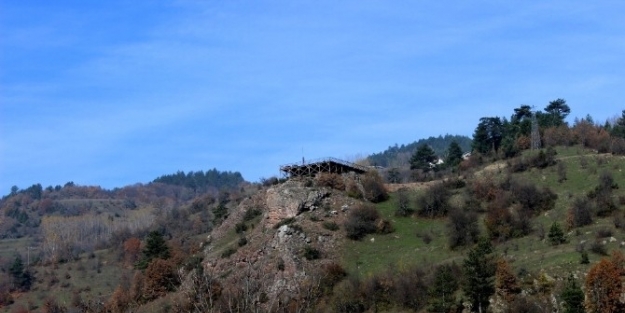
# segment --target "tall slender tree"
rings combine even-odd
[[[482,117],[474,133],[473,138],[472,148],[478,152],[483,153],[494,152],[498,151],[504,136],[504,128],[503,121],[498,117]]]
[[[430,305],[429,312],[437,312],[444,313],[449,312],[454,303],[454,294],[458,287],[458,282],[453,272],[451,265],[441,265],[436,268],[434,275],[434,281],[428,290],[428,292],[430,299],[429,303]]]
[[[570,274],[560,296],[564,304],[564,309],[563,313],[584,313],[584,294],[582,290],[575,279],[572,274]]]
[[[448,166],[453,167],[459,164],[462,160],[462,150],[460,146],[456,141],[452,141],[449,146],[447,152],[447,156],[445,160],[445,164]]]
[[[494,279],[496,267],[494,259],[492,255],[493,249],[492,245],[487,238],[481,238],[474,248],[470,250],[467,257],[464,261],[463,267],[465,279],[463,289],[464,292],[471,302],[473,307],[480,313],[485,312],[489,304],[489,297],[494,294],[495,290]]]

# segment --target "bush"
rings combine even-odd
[[[305,259],[310,260],[315,260],[320,258],[321,254],[319,250],[310,246],[305,246],[303,251],[303,255]]]
[[[221,253],[221,258],[227,258],[236,253],[237,249],[233,247],[229,247]]]
[[[326,229],[331,231],[335,231],[339,229],[339,225],[334,222],[333,222],[325,221],[327,222],[323,222],[322,227]]]
[[[262,215],[262,210],[255,208],[249,208],[245,213],[243,219],[246,222],[251,220],[258,216]]]
[[[599,255],[606,256],[608,255],[606,247],[602,243],[597,240],[590,245],[590,246],[589,250],[594,253]]]
[[[557,154],[555,150],[551,147],[547,147],[546,151],[540,150],[538,154],[530,159],[530,163],[532,167],[541,168],[545,168],[556,164],[555,155]]]
[[[274,229],[277,229],[284,225],[288,225],[293,223],[295,220],[296,219],[292,217],[290,218],[286,218],[282,220],[275,225],[274,224]]]
[[[592,224],[592,203],[585,197],[580,197],[573,200],[572,206],[569,210],[567,216],[567,226],[569,230],[576,227],[580,227]]]
[[[557,199],[557,195],[550,189],[546,187],[540,190],[532,183],[525,183],[513,181],[510,187],[512,193],[519,204],[530,213],[535,215],[543,211],[547,211],[555,208],[555,203]]]
[[[406,217],[411,215],[415,212],[414,211],[410,206],[410,200],[408,191],[404,189],[400,189],[397,193],[397,208],[395,212],[395,215],[401,217]]]
[[[443,216],[446,216],[451,207],[449,203],[449,199],[451,196],[451,194],[447,188],[441,183],[436,183],[429,188],[425,190],[424,194],[417,198],[416,202],[418,210],[418,215],[431,218]]]
[[[347,273],[344,268],[340,265],[336,263],[332,262],[333,263],[325,264],[322,268],[324,274],[321,283],[322,287],[327,291],[330,291],[334,285],[335,285],[347,276]]]
[[[247,231],[248,227],[247,226],[244,222],[240,222],[235,224],[235,231],[238,235],[239,234],[243,232]]]
[[[346,192],[349,197],[357,199],[362,199],[363,197],[362,193],[355,181],[349,180],[346,185]]]
[[[330,173],[320,172],[316,177],[316,185],[322,187],[328,187],[334,189],[343,191],[346,188],[344,180],[342,176],[338,174],[334,173]]]
[[[466,210],[455,209],[450,212],[447,224],[448,243],[451,249],[461,246],[470,245],[476,243],[479,236],[479,227],[477,214]]]
[[[238,246],[241,247],[247,244],[248,242],[248,240],[244,237],[240,237],[238,241]]]
[[[376,221],[379,217],[379,213],[377,211],[373,206],[369,205],[361,205],[351,210],[344,225],[348,238],[355,240],[359,240],[368,234],[376,232],[377,228],[376,225]]]
[[[600,239],[601,238],[605,238],[613,236],[611,235],[613,234],[611,229],[607,228],[603,228],[598,230],[597,231],[596,238]]]
[[[617,155],[625,155],[625,139],[621,138],[613,138],[612,141],[612,154]]]
[[[364,191],[364,197],[369,201],[376,203],[384,201],[388,199],[389,197],[388,191],[387,191],[382,178],[377,171],[370,171],[365,173],[362,179],[362,184]]]
[[[394,232],[395,230],[390,221],[383,219],[379,219],[377,223],[376,224],[376,232],[380,234],[388,234]]]

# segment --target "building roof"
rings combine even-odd
[[[280,166],[280,171],[288,176],[313,176],[320,172],[335,173],[339,174],[353,172],[361,174],[369,170],[367,167],[339,159],[329,157],[306,162],[289,164]]]

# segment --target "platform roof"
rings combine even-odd
[[[335,173],[340,174],[352,172],[359,174],[365,173],[368,169],[367,167],[339,159],[329,157],[306,162],[289,164],[280,166],[280,171],[284,174],[291,177],[304,176],[313,176],[320,172]]]

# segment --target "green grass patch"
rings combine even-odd
[[[408,266],[414,264],[434,264],[458,258],[458,253],[446,248],[447,240],[445,233],[445,219],[425,219],[413,217],[396,217],[394,195],[392,195],[391,199],[385,202],[376,205],[381,217],[392,222],[395,232],[388,234],[370,234],[360,241],[349,240],[346,245],[342,261],[344,267],[351,273],[362,275],[368,275],[380,272],[391,266]],[[431,241],[426,244],[421,237],[425,234],[431,236]]]

